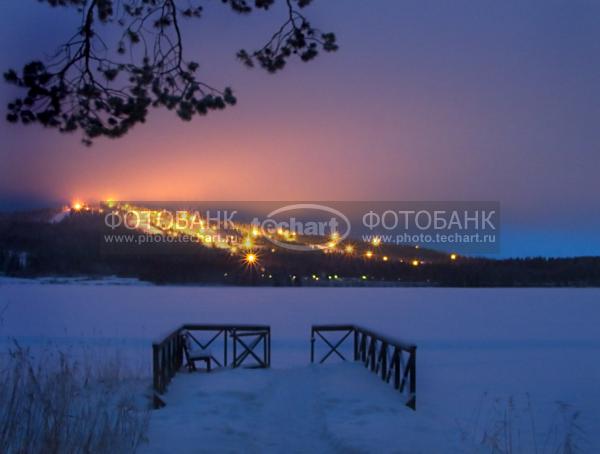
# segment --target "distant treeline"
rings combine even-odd
[[[252,267],[244,263],[241,255],[214,248],[191,244],[108,245],[104,240],[106,234],[132,234],[124,230],[108,231],[102,216],[90,213],[81,213],[54,224],[22,216],[3,216],[0,220],[0,273],[11,276],[31,277],[48,276],[111,276],[130,277],[161,284],[209,284],[287,286],[292,285],[412,285],[478,287],[513,286],[600,286],[600,257],[587,257],[554,259],[536,258],[501,260],[461,257],[451,261],[448,254],[405,246],[385,249],[394,259],[385,262],[340,254],[324,254],[320,252],[296,252],[283,249],[264,248],[258,251],[258,262]],[[411,264],[415,259],[420,261],[418,267]],[[406,257],[402,263],[398,257]]]

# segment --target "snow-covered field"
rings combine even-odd
[[[152,340],[184,322],[213,323],[264,323],[272,325],[272,371],[241,370],[177,376],[166,396],[169,406],[152,414],[147,452],[169,452],[167,441],[178,440],[178,452],[240,450],[244,442],[250,452],[281,452],[284,446],[296,452],[310,451],[447,452],[477,449],[484,433],[498,437],[498,423],[513,426],[523,452],[552,452],[560,430],[579,431],[566,426],[577,411],[576,424],[586,432],[576,440],[583,452],[600,452],[600,289],[543,289],[273,288],[165,287],[130,285],[83,285],[76,283],[46,285],[0,280],[0,335],[37,348],[49,344],[63,350],[82,351],[87,355],[109,355],[119,350],[131,366],[149,374]],[[417,344],[418,406],[416,414],[405,408],[397,393],[356,364],[337,364],[309,367],[309,333],[311,323],[356,323]]]

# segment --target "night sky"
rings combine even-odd
[[[259,69],[247,70],[234,58],[237,49],[260,47],[283,20],[281,8],[239,17],[216,1],[206,1],[204,18],[185,25],[186,55],[199,61],[203,80],[218,87],[233,86],[239,105],[184,124],[171,112],[157,110],[150,113],[149,121],[119,140],[98,140],[90,149],[81,145],[79,133],[66,136],[40,128],[0,124],[0,209],[50,205],[75,199],[224,200],[499,200],[502,208],[502,256],[551,255],[600,255],[600,178],[600,0],[539,1],[317,0],[305,12],[314,25],[337,34],[341,49],[307,64],[295,61],[281,73],[272,76]],[[0,7],[0,68],[4,71],[51,53],[71,34],[81,18],[72,10],[50,8],[33,0],[2,0]],[[0,102],[4,106],[19,92],[4,83],[0,84]]]

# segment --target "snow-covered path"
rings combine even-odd
[[[436,422],[424,412],[413,412],[404,406],[402,396],[359,365],[350,363],[276,370],[223,370],[208,374],[198,373],[177,375],[165,397],[167,404],[165,408],[153,412],[149,432],[149,443],[142,449],[142,453],[255,452],[295,453],[362,452],[433,452],[435,446],[448,446],[448,452],[459,452],[459,448],[452,448],[456,441],[443,438],[448,432],[447,427],[436,429]]]
[[[306,367],[292,370],[276,371],[271,376],[268,387],[262,396],[264,403],[257,418],[261,423],[257,430],[257,440],[260,446],[282,452],[288,448],[288,452],[300,452],[300,448],[290,444],[290,440],[303,440],[301,448],[303,452],[325,452],[332,447],[324,433],[325,422],[323,412],[319,401],[318,374],[315,368]]]

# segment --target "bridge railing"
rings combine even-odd
[[[406,405],[416,411],[416,345],[400,341],[356,325],[346,324],[348,325],[313,325],[311,329],[311,362],[315,363],[315,345],[318,340],[322,341],[329,350],[317,361],[322,364],[334,355],[345,361],[347,360],[339,348],[347,342],[352,342],[353,349],[352,353],[354,361],[359,361],[376,374],[386,383],[392,383],[393,387],[401,393],[407,394]],[[336,335],[336,340],[331,339],[331,335]]]
[[[183,364],[184,352],[184,339],[182,335],[184,332],[190,334],[192,341],[203,349],[207,349],[222,342],[222,357],[221,361],[212,353],[211,358],[218,366],[235,368],[243,366],[248,367],[269,368],[271,361],[271,339],[270,326],[264,325],[220,324],[184,324],[167,335],[153,343],[153,386],[155,391],[160,394],[166,392],[167,387],[173,377]],[[203,342],[193,334],[198,332],[205,332],[211,335],[210,340]],[[233,356],[229,363],[229,351],[231,347]],[[262,351],[256,351],[262,345]]]

